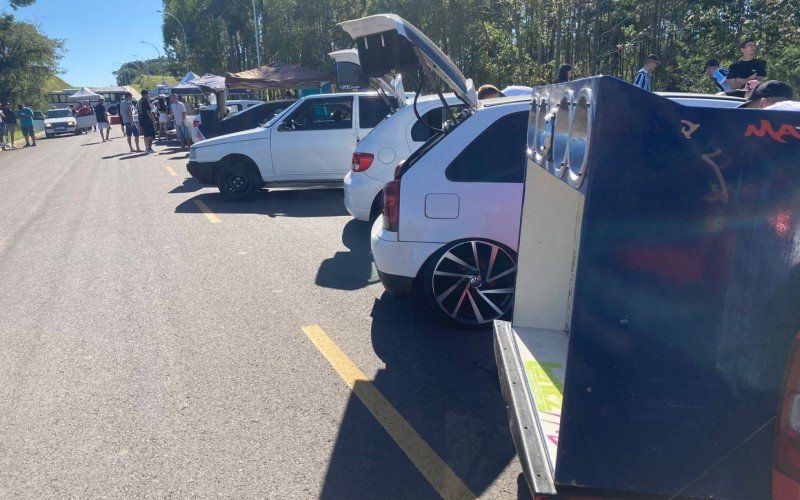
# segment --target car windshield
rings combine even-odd
[[[65,109],[60,109],[56,110],[52,110],[48,111],[47,116],[47,118],[67,118],[72,116],[71,112],[69,110]]]
[[[288,113],[293,111],[303,100],[301,99],[296,102],[290,106],[274,116],[260,127],[264,128],[268,128],[281,119]]]

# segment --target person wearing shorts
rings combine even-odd
[[[5,141],[5,137],[6,131],[5,124],[3,121],[4,116],[2,111],[0,108],[0,149],[5,150],[6,148]]]
[[[136,125],[134,121],[133,113],[134,105],[132,101],[132,95],[129,91],[124,94],[124,99],[118,107],[120,116],[121,123],[123,124],[123,130],[127,137],[127,142],[131,153],[138,152],[142,152],[139,146],[139,133]],[[131,136],[135,137],[136,149],[133,148],[131,141]]]
[[[110,127],[108,119],[108,114],[104,105],[104,98],[101,97],[98,104],[94,107],[94,111],[96,116],[97,126],[101,136],[102,142],[110,141]],[[105,137],[103,132],[105,129]]]
[[[6,144],[9,149],[16,149],[15,143],[15,134],[17,118],[9,103],[7,101],[3,106],[2,110],[3,114],[3,121],[5,125],[5,132],[8,137]]]
[[[21,130],[26,143],[24,147],[36,147],[35,135],[33,125],[33,112],[30,108],[23,104],[19,104],[17,114],[19,118]]]
[[[149,92],[143,89],[141,93],[142,97],[137,104],[138,117],[142,135],[144,137],[145,149],[145,153],[150,154],[155,152],[152,147],[153,142],[155,138],[155,124],[158,122],[153,113],[152,107],[149,98]]]

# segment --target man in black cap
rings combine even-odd
[[[748,95],[744,104],[740,107],[756,109],[785,110],[800,111],[800,102],[792,100],[793,96],[793,89],[786,83],[774,80],[771,80],[761,83],[752,90]]]
[[[764,81],[767,75],[767,68],[766,61],[754,58],[758,47],[753,39],[747,39],[740,44],[740,49],[742,53],[742,58],[737,62],[730,66],[728,75],[726,81],[730,84],[733,89],[740,89],[752,80]]]
[[[705,74],[711,79],[718,91],[723,92],[732,90],[731,86],[726,81],[728,74],[728,70],[720,67],[720,62],[716,59],[711,59],[706,62],[704,70]]]

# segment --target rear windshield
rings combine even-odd
[[[60,118],[71,117],[72,115],[70,111],[66,109],[60,109],[58,110],[52,110],[48,111],[47,118]]]
[[[438,131],[428,128],[430,135],[423,145],[421,146],[406,159],[398,175],[401,176],[422,157],[447,135],[451,131],[456,127],[449,124],[444,127],[444,131]],[[463,113],[457,117],[459,126],[473,115],[465,109],[462,109]],[[456,110],[460,106],[451,106],[451,109]],[[444,108],[438,108],[439,111],[444,111]]]

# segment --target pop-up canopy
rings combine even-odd
[[[83,86],[79,91],[69,97],[73,101],[98,101],[102,96],[90,90]]]
[[[200,77],[196,78],[190,82],[197,87],[205,87],[213,91],[218,90],[224,90],[226,87],[226,81],[225,77],[207,73]]]
[[[322,83],[331,81],[330,76],[325,73],[281,62],[276,61],[261,67],[237,73],[228,73],[224,81],[229,88],[254,89],[280,89],[314,87],[320,86]]]

